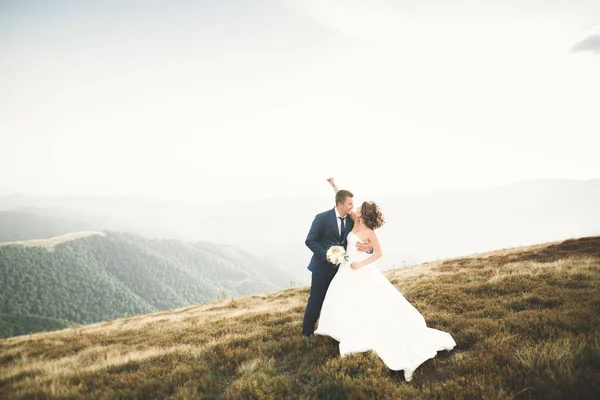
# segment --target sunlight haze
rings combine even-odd
[[[321,196],[325,177],[333,176],[349,188],[374,196],[403,191],[479,186],[497,186],[534,178],[592,179],[600,177],[598,99],[600,91],[599,1],[466,1],[459,6],[438,0],[412,1],[232,0],[191,2],[142,1],[0,1],[0,173],[0,193],[112,195],[137,195],[169,200],[215,203],[242,193],[245,199]]]

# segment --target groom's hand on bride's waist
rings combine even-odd
[[[365,243],[365,242],[359,240],[356,244],[357,250],[361,252],[365,252],[369,254],[372,254],[374,251],[373,245],[369,242]]]

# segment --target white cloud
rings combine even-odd
[[[574,40],[574,44],[572,48],[572,52],[589,52],[592,54],[600,54],[600,25],[591,27],[593,28],[587,30],[576,39]]]

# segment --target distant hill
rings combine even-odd
[[[430,191],[405,191],[400,177],[397,182],[388,182],[387,195],[374,195],[350,188],[355,194],[355,201],[374,200],[381,205],[387,222],[378,232],[385,256],[376,263],[379,269],[384,270],[484,251],[495,248],[521,246],[600,234],[600,179],[583,180],[553,179],[530,180],[499,187],[460,188]],[[289,271],[297,282],[309,284],[311,274],[305,269],[312,254],[304,243],[314,215],[334,206],[333,194],[327,183],[323,180],[323,195],[305,198],[260,199],[258,193],[244,198],[243,206],[229,204],[205,205],[190,203],[169,203],[137,198],[74,196],[41,196],[19,195],[0,196],[0,210],[10,210],[19,207],[35,207],[49,213],[45,215],[66,218],[65,210],[96,218],[97,223],[90,228],[134,232],[149,237],[165,237],[183,240],[216,242],[240,247]]]
[[[338,342],[328,337],[313,337],[308,340],[301,336],[302,318],[309,292],[307,287],[220,301],[62,330],[0,340],[0,398],[17,400],[38,398],[91,399],[103,398],[176,399],[512,399],[547,400],[600,398],[600,348],[597,341],[600,324],[600,237],[585,237],[443,260],[386,272],[386,276],[423,315],[428,326],[450,333],[458,344],[453,350],[440,352],[417,369],[410,384],[405,382],[402,373],[392,373],[374,352],[368,352],[340,357]]]
[[[17,245],[27,247],[42,247],[53,252],[55,246],[67,242],[86,237],[98,235],[105,236],[104,232],[98,231],[77,231],[47,238],[21,241],[4,242],[0,242],[0,247],[14,246]]]
[[[235,247],[201,242],[183,242],[175,240],[146,239],[138,235],[108,231],[103,234],[79,238],[77,233],[41,240],[0,245],[0,336],[8,336],[57,327],[54,321],[78,324],[109,320],[126,315],[134,315],[175,308],[214,300],[282,289],[289,286],[291,278],[269,263]],[[44,318],[52,319],[52,324],[43,325]]]
[[[63,234],[70,232],[90,229],[90,225],[84,222],[71,220],[49,216],[47,217],[41,217],[28,212],[16,211],[0,211],[0,242],[19,241],[46,238]]]

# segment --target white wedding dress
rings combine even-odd
[[[404,370],[405,380],[410,382],[414,370],[425,361],[436,356],[437,352],[443,350],[451,350],[457,344],[449,333],[427,327],[423,317],[386,278],[372,262],[356,271],[347,266],[341,267],[328,288],[315,334],[330,336],[339,342],[340,355],[344,356],[351,353],[373,350],[391,370]],[[356,249],[357,235],[349,232],[347,250],[350,262],[360,261],[371,256]]]

